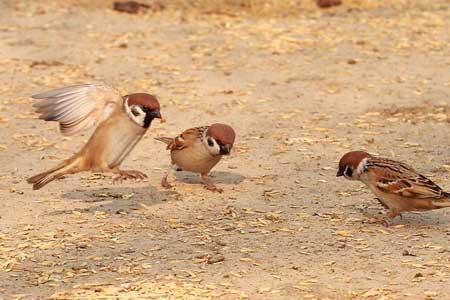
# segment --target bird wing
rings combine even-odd
[[[40,114],[39,118],[48,121],[58,121],[61,134],[67,136],[73,135],[96,126],[110,116],[118,103],[122,103],[123,99],[119,92],[114,88],[101,84],[81,84],[53,90],[31,96],[32,98],[40,100],[32,106],[36,108],[36,112]]]
[[[199,140],[202,136],[204,132],[208,127],[206,126],[202,126],[204,127],[197,127],[188,129],[173,139],[169,145],[168,143],[167,149],[169,149],[172,151],[177,150],[181,150],[187,147],[191,146]]]
[[[375,175],[377,188],[386,193],[396,194],[403,197],[416,199],[421,198],[441,198],[445,195],[441,188],[429,179],[415,171],[414,169],[407,165],[399,162],[385,159],[371,159],[367,165],[367,169]]]

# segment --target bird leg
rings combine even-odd
[[[211,180],[208,176],[208,174],[201,174],[201,177],[204,183],[204,187],[208,190],[215,192],[222,193],[223,191],[223,189],[217,187],[213,184]]]
[[[388,209],[390,208],[380,199],[376,197],[375,199],[379,201],[378,202],[382,205],[383,208]]]
[[[385,227],[389,227],[391,225],[390,222],[386,216],[369,214],[370,213],[364,213],[363,215],[369,219],[368,222],[368,223],[377,224],[381,224],[385,226]]]
[[[399,215],[401,216],[401,214],[396,210],[395,210],[392,209],[387,212],[387,218],[384,216],[378,216],[366,214],[366,218],[367,216],[369,218],[369,222],[373,223],[377,223],[382,224],[386,227],[389,227],[392,223],[392,219]]]
[[[392,219],[393,219],[397,216],[400,215],[401,218],[401,214],[397,211],[392,209],[389,212],[388,210],[387,216]]]
[[[169,188],[173,187],[173,185],[168,182],[168,178],[169,174],[167,172],[163,177],[161,181],[161,186],[168,189]]]
[[[124,180],[129,179],[138,180],[142,180],[146,178],[148,178],[147,175],[139,171],[135,170],[125,170],[115,169],[114,168],[113,173],[119,174],[117,176],[113,178],[113,183],[120,183]]]
[[[390,227],[388,226],[392,225],[392,221],[396,216],[400,215],[401,218],[401,214],[396,210],[392,209],[387,212],[387,217],[389,218],[384,218],[382,222],[382,224],[386,227]]]
[[[173,185],[169,183],[168,177],[172,174],[172,166],[170,166],[168,170],[165,173],[161,181],[161,186],[168,189],[169,188],[173,187]]]

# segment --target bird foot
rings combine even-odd
[[[161,186],[167,189],[171,188],[174,186],[168,182],[168,180],[167,176],[166,176],[162,178],[161,182]]]
[[[383,216],[378,216],[367,214],[364,215],[369,219],[368,222],[374,224],[380,224],[386,227],[390,227],[391,223],[391,220]]]
[[[380,198],[376,197],[375,199],[379,202],[382,207],[386,209],[390,209],[389,208]]]
[[[216,187],[208,176],[208,174],[201,174],[202,180],[203,180],[204,188],[210,191],[221,193],[223,192],[223,189]]]
[[[146,178],[148,178],[147,175],[139,171],[134,170],[130,170],[124,171],[125,170],[120,170],[119,173],[119,175],[113,178],[113,184],[120,183],[124,180],[130,179],[131,180],[142,180]]]
[[[223,192],[223,189],[217,187],[213,184],[206,184],[205,183],[204,188],[210,191],[221,193]]]

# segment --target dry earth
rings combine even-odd
[[[122,14],[100,5],[73,5],[60,1],[1,1],[0,6],[0,191],[0,299],[118,299],[450,299],[450,210],[403,214],[390,228],[368,223],[365,214],[383,212],[371,194],[361,184],[334,177],[339,156],[351,149],[362,149],[409,162],[443,187],[450,190],[450,34],[450,1],[409,1],[366,1],[358,7],[358,0],[332,10],[320,11],[314,7],[290,18],[204,14],[173,9],[137,15]],[[112,185],[110,175],[82,174],[54,182],[39,191],[33,191],[24,179],[68,157],[84,143],[88,137],[60,138],[53,124],[36,120],[29,94],[74,83],[104,81],[126,92],[146,91],[158,94],[167,123],[155,123],[124,165],[147,172],[149,180]],[[152,138],[161,135],[174,135],[187,128],[219,121],[233,125],[239,136],[232,156],[223,160],[213,172],[214,179],[226,192],[217,195],[203,189],[195,175],[181,173],[174,189],[165,191],[158,183],[170,160],[163,146]]]

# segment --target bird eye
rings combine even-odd
[[[208,144],[211,148],[214,144],[212,140],[213,139],[208,138],[207,142],[208,140]]]
[[[345,176],[348,177],[352,177],[353,170],[352,169],[352,168],[347,166],[344,172]]]

